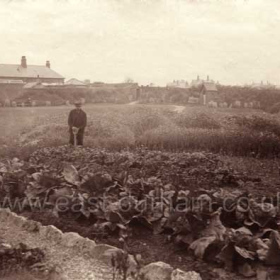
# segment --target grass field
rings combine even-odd
[[[268,157],[273,157],[278,155],[280,151],[280,125],[277,115],[272,116],[257,110],[225,109],[187,106],[182,112],[176,112],[176,107],[171,105],[108,105],[86,105],[84,109],[88,116],[88,124],[85,136],[85,145],[116,150],[145,146],[151,149],[156,149],[176,151],[184,150],[197,151],[208,151],[230,155]],[[25,156],[39,147],[63,145],[68,143],[68,136],[67,117],[71,107],[58,107],[10,108],[0,108],[0,121],[1,131],[0,142],[1,146],[0,151],[0,156]]]

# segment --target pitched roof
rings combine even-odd
[[[37,84],[37,82],[33,82],[25,84],[23,88],[25,89],[34,88]]]
[[[36,89],[40,88],[44,88],[46,87],[42,84],[38,82],[29,82],[31,83],[26,83],[23,88],[26,89],[31,89],[36,88]]]
[[[206,90],[209,91],[218,91],[216,86],[215,83],[207,82],[209,83],[205,82],[203,83],[205,84],[203,84]]]
[[[75,78],[73,78],[69,80],[64,84],[74,85],[78,85],[83,86],[87,85],[85,83]]]
[[[0,77],[4,77],[6,78],[10,77],[19,78],[37,78],[39,74],[40,79],[41,78],[61,79],[65,78],[53,70],[45,66],[29,65],[25,68],[24,69],[21,65],[13,64],[0,64]]]

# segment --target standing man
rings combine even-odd
[[[69,143],[73,145],[76,144],[80,146],[84,145],[83,144],[83,141],[84,131],[87,124],[87,116],[85,112],[81,109],[82,103],[78,101],[74,102],[76,108],[70,111],[68,119],[69,131],[70,135],[70,139]],[[76,134],[76,143],[74,143],[74,138],[75,138],[74,134]]]

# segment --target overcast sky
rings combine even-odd
[[[60,0],[9,0],[0,0],[0,32],[1,38],[0,51],[0,63],[19,63],[22,55],[26,55],[28,64],[45,64],[45,60],[50,60],[52,68],[67,78],[89,79],[92,81],[121,82],[128,76],[143,85],[153,82],[158,85],[163,85],[174,79],[185,79],[190,81],[198,75],[203,78],[209,77],[224,84],[240,84],[264,81],[280,84],[280,0],[215,0],[211,1],[195,0]]]

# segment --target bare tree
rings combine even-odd
[[[125,77],[124,83],[134,83],[134,81],[131,77],[127,77],[126,79]]]

